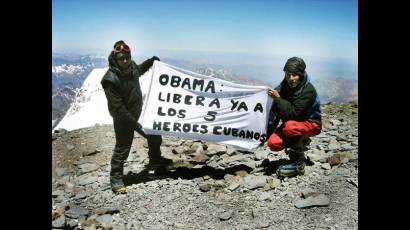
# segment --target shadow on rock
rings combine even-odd
[[[201,168],[197,168],[179,167],[175,169],[169,171],[164,168],[157,168],[154,173],[150,173],[150,169],[147,168],[138,173],[133,173],[131,172],[124,176],[124,184],[127,186],[134,184],[137,184],[155,180],[160,179],[170,178],[175,179],[181,178],[182,179],[192,179],[202,177],[206,175],[214,179],[223,179],[225,175],[230,174],[235,175],[235,172],[240,171],[245,171],[249,173],[253,170],[251,167],[244,165],[238,165],[224,169],[216,169],[209,166],[205,166]]]

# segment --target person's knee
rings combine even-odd
[[[284,125],[283,132],[286,137],[293,137],[300,136],[301,134],[300,129],[299,131],[299,126],[297,121],[286,121]]]
[[[270,150],[275,151],[279,151],[283,150],[284,146],[283,145],[283,141],[280,137],[275,134],[272,134],[270,138],[268,140],[267,144],[270,149]]]

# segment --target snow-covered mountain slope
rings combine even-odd
[[[55,128],[52,130],[63,129],[69,131],[82,128],[94,126],[96,124],[112,124],[112,118],[109,113],[105,94],[100,82],[102,78],[108,69],[109,68],[97,68],[92,71],[86,79],[81,87],[76,94],[74,101],[65,115]],[[144,99],[148,88],[148,76],[152,75],[152,71],[150,70],[140,77],[141,88]]]
[[[75,99],[76,92],[78,91],[91,71],[96,68],[104,68],[108,65],[106,57],[99,57],[87,55],[88,56],[52,54],[52,66],[51,70],[52,82],[52,117],[53,123],[52,127],[54,128],[54,124],[58,124],[68,110],[70,106]]]
[[[59,123],[54,129],[58,129],[62,128],[68,130],[68,131],[85,127],[91,126],[97,123],[104,124],[108,124],[112,123],[110,115],[107,108],[107,102],[104,93],[103,89],[99,83],[104,75],[108,68],[104,68],[102,69],[94,69],[89,75],[86,79],[81,87],[76,94],[74,104],[73,102],[71,106],[63,118]]]

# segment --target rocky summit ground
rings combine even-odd
[[[307,154],[308,158],[305,175],[279,180],[275,174],[276,167],[288,159],[284,151],[272,152],[265,146],[253,152],[240,151],[220,145],[201,141],[185,140],[173,137],[165,137],[161,147],[163,156],[173,160],[176,169],[155,173],[145,168],[148,161],[146,140],[136,134],[130,155],[125,166],[126,181],[128,193],[123,195],[114,195],[110,189],[109,182],[110,161],[115,141],[113,127],[109,125],[99,126],[68,132],[62,130],[52,135],[52,227],[56,229],[358,229],[358,106],[356,102],[340,104],[322,104],[323,127],[322,133],[312,138]]]

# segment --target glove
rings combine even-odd
[[[152,57],[153,61],[158,60],[156,61],[160,61],[160,60],[157,56],[154,56]]]

